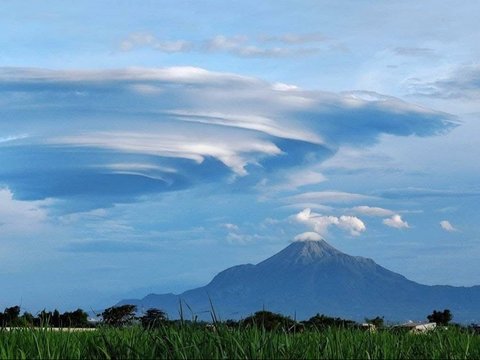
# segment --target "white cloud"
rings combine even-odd
[[[379,171],[388,171],[389,168],[398,168],[398,164],[390,157],[384,154],[380,153],[377,149],[373,150],[369,148],[356,148],[348,146],[341,146],[335,154],[335,155],[328,159],[323,163],[321,165],[321,169],[332,170],[362,170],[371,169]]]
[[[354,216],[349,216],[343,215],[339,217],[339,221],[337,226],[345,230],[350,232],[351,235],[356,236],[360,235],[360,233],[365,231],[366,227],[362,220]]]
[[[308,169],[290,169],[286,171],[279,171],[277,176],[273,179],[270,180],[266,178],[259,182],[256,187],[262,192],[264,196],[269,196],[270,194],[274,194],[280,191],[293,191],[306,186],[320,184],[328,179],[322,174],[318,172],[307,168]],[[303,206],[303,208],[309,207],[311,206]]]
[[[226,239],[230,244],[234,244],[245,245],[252,242],[264,239],[264,237],[260,235],[256,234],[251,235],[249,234],[243,234],[235,232],[230,232],[229,234],[228,232]]]
[[[424,109],[393,98],[369,95],[368,100],[348,95],[283,87],[280,91],[269,82],[235,74],[213,72],[195,67],[173,67],[169,68],[131,68],[115,70],[63,70],[57,71],[29,68],[0,68],[0,81],[4,86],[3,109],[27,118],[35,112],[35,125],[30,136],[15,149],[30,164],[29,173],[40,173],[53,178],[52,182],[70,182],[76,172],[90,171],[92,178],[120,171],[153,179],[152,188],[165,191],[194,186],[205,181],[217,181],[224,184],[231,179],[251,187],[267,177],[266,186],[279,186],[287,190],[317,184],[325,179],[317,166],[344,146],[365,148],[385,133],[402,136],[415,135],[432,135],[448,128],[450,117],[442,113],[425,113]],[[286,204],[312,204],[323,205],[371,200],[372,196],[336,191],[323,191],[300,194],[284,200]],[[4,174],[17,171],[10,179],[23,179],[10,186],[39,198],[59,196],[57,189],[27,176],[25,170],[2,162]],[[69,126],[60,128],[52,121],[45,120],[54,108],[59,117],[70,119]],[[5,134],[20,134],[26,130],[25,124],[6,123]],[[50,149],[41,153],[41,162],[29,155],[25,146]],[[146,162],[165,168],[173,168],[175,173],[139,166]],[[77,117],[71,118],[71,107],[86,109]],[[95,193],[96,189],[78,184],[82,193]],[[74,153],[75,162],[56,161],[57,156],[62,159]],[[114,196],[124,201],[132,195],[116,192]],[[140,186],[131,186],[133,196],[143,193]],[[20,105],[14,95],[20,91],[26,96]],[[151,37],[138,37],[137,42],[150,43]],[[93,166],[104,167],[105,173],[96,172]],[[45,165],[57,162],[64,165],[53,168]],[[242,182],[238,177],[248,175],[249,179]],[[132,183],[136,181],[136,176],[130,176]],[[76,151],[80,146],[86,151]]]
[[[396,214],[388,218],[383,220],[383,223],[387,226],[399,229],[408,228],[410,227],[408,223],[406,221],[402,220],[401,216],[397,214]]]
[[[362,206],[359,206],[352,208],[352,211],[368,216],[381,217],[388,217],[396,214],[393,211],[386,209],[378,207]]]
[[[284,183],[279,185],[281,187],[293,190],[304,186],[313,185],[326,181],[326,177],[322,174],[318,172],[307,169],[298,171],[294,172],[291,172],[287,175]]]
[[[331,203],[346,203],[359,201],[370,200],[375,198],[373,197],[361,194],[345,192],[337,191],[320,191],[318,192],[310,192],[304,193],[290,197],[287,200],[290,202],[308,202]]]
[[[305,232],[300,234],[299,234],[294,237],[294,241],[318,241],[323,240],[322,236],[319,234],[315,232]]]
[[[260,40],[264,42],[279,42],[289,44],[300,44],[320,42],[324,42],[330,39],[319,32],[313,32],[311,33],[299,33],[297,34],[293,33],[289,33],[281,35],[273,36],[260,36]]]
[[[161,40],[157,38],[151,33],[132,33],[125,39],[120,43],[120,49],[123,51],[130,51],[136,48],[143,47],[149,47],[156,50],[168,53],[183,52],[188,51],[192,48],[192,44],[188,41],[184,40]]]
[[[366,226],[359,218],[352,216],[347,216],[343,215],[339,217],[333,216],[324,216],[320,214],[312,212],[310,208],[307,208],[295,215],[295,220],[308,226],[323,236],[327,234],[329,227],[333,225],[344,230],[349,232],[353,236],[357,236],[366,230]]]
[[[422,47],[398,47],[392,50],[397,55],[403,56],[418,57],[431,57],[436,56],[435,51],[434,49]]]
[[[334,211],[334,207],[329,206],[320,204],[312,203],[295,203],[293,204],[285,205],[280,208],[299,210],[300,209],[302,209],[309,208],[313,210],[320,211],[326,213],[330,213]]]
[[[189,51],[204,52],[225,52],[236,56],[245,57],[286,57],[313,54],[320,51],[320,45],[325,50],[330,50],[335,49],[335,44],[328,46],[332,41],[319,33],[310,33],[296,34],[292,33],[272,36],[262,36],[251,38],[244,35],[235,35],[231,36],[217,35],[196,44],[190,41],[182,39],[161,39],[149,32],[136,32],[129,35],[119,43],[119,50],[126,52],[141,48],[147,48],[168,53],[185,52]]]
[[[447,220],[443,220],[439,222],[442,229],[448,232],[452,232],[459,231]]]
[[[18,140],[24,139],[28,137],[28,135],[14,135],[10,136],[0,137],[0,143],[4,143],[11,142]]]
[[[13,193],[7,188],[0,188],[0,236],[4,236],[8,234],[16,234],[20,235],[24,233],[30,233],[38,231],[40,227],[44,226],[48,219],[46,207],[52,204],[52,200],[32,201],[24,201],[16,200]]]
[[[173,168],[165,167],[153,164],[143,163],[114,163],[102,165],[102,167],[113,170],[118,171],[158,171],[162,172],[173,173],[178,172]]]
[[[219,140],[218,135],[209,136],[205,133],[202,139],[198,139],[198,134],[193,131],[184,130],[182,134],[174,133],[168,133],[164,131],[144,133],[123,133],[112,132],[84,134],[53,138],[47,141],[52,144],[69,145],[87,147],[95,147],[115,150],[127,153],[136,153],[177,158],[182,158],[192,160],[200,164],[208,157],[216,158],[227,166],[236,174],[242,176],[248,174],[244,167],[250,162],[246,156],[249,153],[259,153],[269,155],[279,155],[282,151],[271,142],[258,139],[236,136],[233,142],[227,136]]]
[[[224,225],[223,223],[223,227],[231,231],[238,231],[239,229],[240,228],[236,225],[232,223],[225,223]]]
[[[281,138],[305,141],[318,144],[324,144],[323,140],[320,136],[296,127],[285,124],[280,125],[277,121],[264,116],[239,114],[231,113],[213,112],[177,110],[168,111],[169,114],[175,115],[177,119],[189,122],[206,124],[219,125],[237,128],[255,130],[263,133]]]
[[[412,92],[418,95],[447,99],[468,100],[478,100],[480,97],[480,88],[478,80],[480,76],[480,62],[467,65],[463,65],[455,67],[450,67],[449,71],[435,72],[435,76],[441,73],[443,77],[430,80],[420,79],[416,77],[407,80],[410,87]]]
[[[278,91],[288,91],[295,90],[299,89],[299,87],[295,85],[287,84],[279,82],[272,84],[272,89]]]

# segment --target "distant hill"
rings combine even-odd
[[[251,264],[235,266],[220,272],[208,285],[178,294],[149,295],[141,299],[133,299],[123,300],[117,304],[136,304],[139,310],[155,307],[165,310],[171,318],[179,318],[179,302],[184,303],[183,310],[186,318],[191,318],[190,308],[199,319],[211,320],[210,313],[210,300],[221,319],[238,319],[249,315],[258,310],[264,309],[289,315],[298,319],[306,319],[318,313],[358,320],[362,320],[367,317],[380,315],[391,321],[423,320],[435,309],[450,309],[454,316],[454,321],[463,323],[478,322],[480,318],[480,286],[466,287],[440,286],[430,286],[419,284],[380,266],[371,259],[346,255],[322,240],[294,242],[278,253],[256,265]]]

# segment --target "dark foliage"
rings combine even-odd
[[[438,325],[444,325],[442,326],[448,325],[448,323],[452,320],[453,316],[449,309],[445,309],[443,312],[434,310],[432,314],[428,315],[427,318],[430,322],[434,322]]]
[[[25,312],[20,317],[20,312],[21,310],[19,306],[15,306],[5,309],[4,313],[0,313],[0,324],[4,327],[25,327],[32,326],[71,327],[79,328],[84,327],[90,327],[88,320],[88,314],[80,308],[72,312],[66,312],[62,314],[56,309],[52,312],[42,310],[36,317],[29,312]]]
[[[157,328],[166,324],[168,320],[166,313],[164,311],[154,308],[150,309],[148,309],[140,319],[142,326],[147,329],[152,328]]]
[[[255,313],[255,314],[244,319],[240,323],[240,325],[246,327],[253,326],[257,327],[262,328],[269,331],[274,330],[279,330],[290,331],[296,327],[297,323],[290,318],[279,314],[268,311],[259,311]]]
[[[116,306],[105,309],[103,313],[102,312],[103,323],[110,326],[119,327],[131,324],[136,318],[135,316],[136,306],[132,305],[123,305],[121,306]]]
[[[18,306],[12,306],[14,307],[5,308],[4,312],[0,315],[0,319],[2,324],[2,326],[18,326],[20,322],[20,307]]]
[[[317,314],[308,320],[302,323],[308,328],[324,329],[330,327],[351,327],[357,324],[355,321],[344,319],[336,317],[337,318],[327,316],[323,314]]]

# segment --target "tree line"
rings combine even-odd
[[[267,330],[282,329],[287,331],[308,328],[322,329],[330,327],[359,327],[358,323],[354,321],[337,317],[332,317],[322,314],[318,314],[305,321],[298,322],[285,315],[263,310],[255,313],[239,321],[229,320],[223,322],[226,326],[236,328],[257,326]],[[19,306],[6,307],[0,314],[0,326],[5,327],[40,327],[44,326],[57,327],[84,328],[95,326],[88,320],[88,314],[80,308],[74,311],[61,313],[56,309],[52,312],[43,310],[36,315],[26,312],[20,315],[21,310]],[[164,311],[154,308],[149,309],[139,316],[137,314],[137,308],[133,305],[122,305],[108,308],[96,316],[101,318],[100,324],[115,327],[122,327],[134,324],[139,324],[145,328],[154,328],[171,324],[188,322],[183,319],[170,321]],[[439,325],[448,325],[453,317],[449,309],[441,311],[434,310],[431,314],[427,316],[428,321],[437,323]],[[383,328],[384,318],[378,316],[373,318],[366,318],[364,322]],[[207,322],[198,322],[194,319],[188,323],[205,324]],[[213,323],[217,322],[213,316]]]
[[[317,314],[309,319],[304,321],[299,322],[287,316],[264,310],[255,313],[239,321],[231,320],[227,320],[222,323],[228,327],[238,328],[241,327],[260,327],[266,330],[282,329],[287,331],[303,329],[307,328],[320,330],[331,327],[355,328],[361,325],[353,320],[344,319],[337,317],[332,317],[322,314]],[[121,305],[112,307],[107,309],[101,314],[104,324],[116,327],[120,327],[132,324],[136,322],[141,324],[145,328],[152,328],[180,322],[184,322],[184,319],[172,321],[169,321],[166,313],[160,309],[152,308],[148,310],[140,317],[136,316],[136,306],[132,305]],[[442,311],[434,310],[427,318],[429,322],[433,322],[438,325],[445,326],[449,324],[453,317],[450,310],[446,309]],[[375,327],[380,328],[384,326],[384,318],[379,316],[371,318],[365,318],[365,323],[374,325]],[[217,322],[213,313],[211,318],[215,324]],[[194,318],[193,323],[207,324],[204,322],[197,322]]]
[[[74,310],[76,311],[60,313],[56,308],[52,313],[44,310],[35,315],[25,311],[21,316],[21,308],[18,306],[14,306],[5,308],[4,312],[0,312],[0,323],[2,327],[39,327],[43,326],[79,328],[90,327],[91,325],[88,320],[88,314],[81,309]]]

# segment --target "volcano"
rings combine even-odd
[[[249,264],[235,266],[220,272],[208,285],[178,294],[148,295],[142,299],[133,299],[123,300],[116,305],[135,304],[140,311],[152,308],[158,308],[166,311],[170,318],[178,318],[181,303],[185,317],[195,316],[199,319],[211,320],[212,305],[217,315],[222,319],[238,319],[263,309],[284,314],[301,320],[306,319],[318,313],[361,321],[366,317],[382,316],[389,321],[423,320],[435,309],[450,309],[454,316],[454,321],[464,323],[480,321],[480,286],[466,287],[456,287],[444,285],[429,286],[420,284],[410,280],[377,264],[369,258],[348,255],[338,250],[323,240],[318,241],[295,241],[275,255],[255,265]]]

